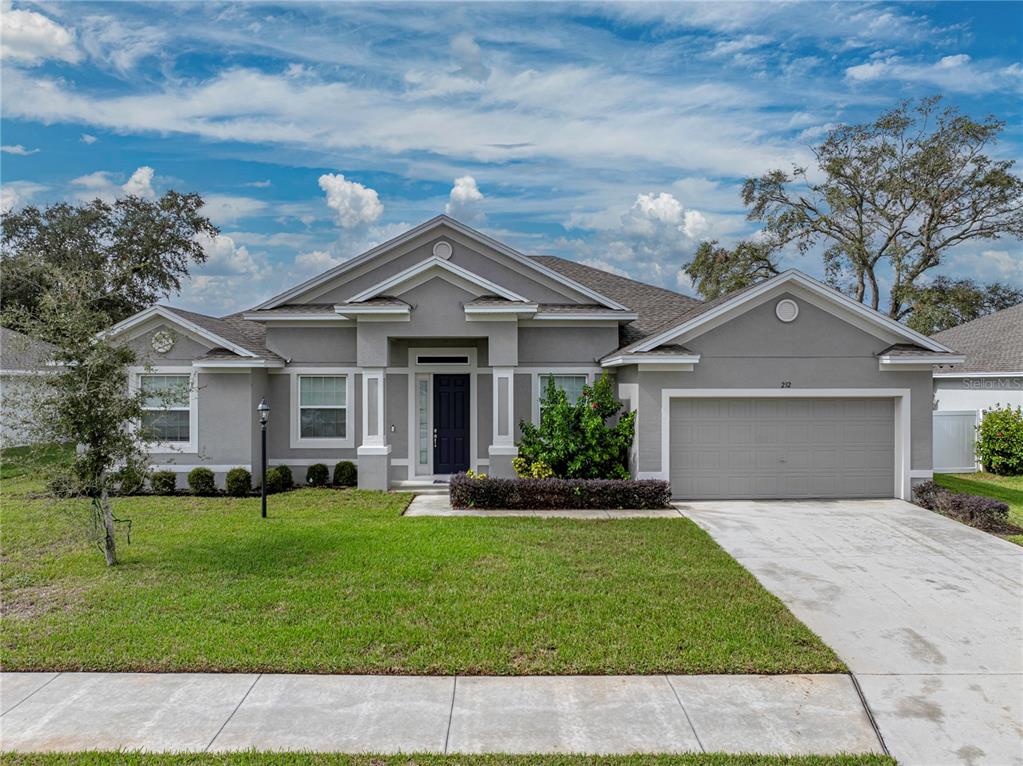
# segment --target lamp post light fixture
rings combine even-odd
[[[267,494],[266,483],[267,461],[267,425],[271,408],[264,397],[256,408],[259,415],[261,434],[261,514],[263,518],[267,518],[267,506],[266,502]]]

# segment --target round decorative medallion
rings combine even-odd
[[[793,321],[797,318],[799,311],[798,303],[790,299],[782,299],[776,305],[775,313],[779,320],[787,323]]]
[[[438,241],[433,247],[432,251],[434,256],[446,260],[451,257],[453,250],[451,244],[445,241]]]
[[[165,331],[157,331],[152,337],[151,344],[153,349],[158,353],[164,354],[171,350],[175,341],[173,336],[169,333]]]

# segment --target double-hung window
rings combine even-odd
[[[300,375],[298,379],[299,395],[299,439],[325,439],[340,440],[347,439],[348,432],[347,403],[348,392],[347,375]]]
[[[143,394],[141,432],[145,440],[152,443],[166,444],[182,448],[193,440],[191,410],[192,405],[191,374],[159,374],[140,374],[139,379],[139,388]]]
[[[541,374],[539,377],[539,396],[542,399],[547,389],[549,381],[553,379],[555,386],[565,392],[569,403],[573,404],[577,402],[580,397],[587,382],[587,375],[583,374],[578,375],[570,374],[566,375],[562,374],[548,375]]]
[[[540,374],[539,379],[539,388],[537,396],[536,415],[538,419],[542,417],[542,402],[546,392],[549,381],[553,379],[554,385],[565,392],[567,399],[570,404],[576,403],[582,394],[583,389],[589,377],[585,374]]]

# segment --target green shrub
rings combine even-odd
[[[307,469],[306,482],[309,486],[318,487],[322,487],[327,485],[329,478],[328,468],[323,464],[313,464]]]
[[[163,495],[168,494],[172,494],[176,491],[177,477],[176,473],[172,471],[167,470],[163,471],[156,471],[150,475],[150,486],[154,493]]]
[[[611,425],[607,422],[617,416],[622,407],[615,395],[613,381],[605,374],[592,386],[585,386],[576,404],[569,403],[565,392],[556,386],[552,376],[540,402],[541,421],[538,426],[526,421],[521,422],[522,439],[518,446],[520,462],[515,471],[532,478],[628,479],[628,452],[634,437],[635,412],[626,412]],[[533,465],[537,463],[543,464],[534,475]]]
[[[351,461],[341,461],[335,465],[333,476],[333,485],[341,487],[353,487],[357,485],[357,468]]]
[[[251,474],[246,468],[237,467],[227,471],[225,486],[228,494],[235,497],[244,497],[251,493],[252,487]]]
[[[278,465],[268,469],[266,473],[266,490],[268,494],[282,492],[291,489],[294,485],[293,475],[291,470],[288,466],[282,465]]]
[[[143,489],[146,480],[148,476],[147,467],[144,463],[135,463],[122,466],[114,475],[115,484],[113,488],[115,493],[122,496],[134,495]]]
[[[216,493],[215,475],[213,471],[208,468],[202,467],[198,467],[191,470],[187,477],[188,485],[194,494],[202,496],[208,496]]]
[[[989,409],[984,412],[981,424],[978,428],[977,453],[984,470],[994,474],[1010,476],[1023,475],[1023,410],[1019,406]]]

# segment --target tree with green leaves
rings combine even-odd
[[[47,287],[31,311],[21,309],[16,312],[19,326],[35,337],[59,339],[19,405],[33,445],[73,444],[77,447],[69,463],[55,463],[47,467],[50,488],[61,498],[89,498],[91,511],[91,530],[110,567],[117,562],[114,516],[109,493],[122,487],[128,477],[144,478],[149,460],[137,429],[143,415],[141,394],[129,386],[128,367],[136,362],[135,353],[126,345],[117,343],[103,332],[111,325],[104,295],[94,296],[95,275],[78,271],[53,271]]]
[[[1010,307],[1023,302],[1023,290],[998,282],[982,286],[969,279],[954,280],[947,277],[937,277],[931,282],[914,290],[907,298],[911,310],[905,323],[914,330],[929,336],[972,320]]]
[[[129,195],[110,203],[98,199],[82,204],[57,203],[42,209],[32,206],[4,213],[0,222],[0,283],[4,284],[0,304],[5,324],[19,330],[19,317],[38,314],[47,293],[69,272],[93,281],[84,287],[91,297],[90,310],[104,314],[112,324],[154,304],[163,297],[178,292],[191,264],[202,264],[207,257],[202,243],[220,232],[201,212],[203,201],[200,195],[169,191],[155,201]]]
[[[867,124],[840,126],[830,130],[821,144],[813,148],[815,168],[794,167],[791,172],[776,169],[745,181],[742,193],[748,219],[764,225],[756,244],[744,242],[731,251],[712,246],[682,268],[707,298],[757,281],[776,272],[780,250],[793,246],[801,254],[820,247],[829,281],[858,300],[899,320],[907,319],[926,276],[951,249],[968,242],[1023,236],[1023,180],[1013,173],[1014,161],[988,156],[1006,124],[992,116],[977,121],[952,107],[942,108],[939,96],[905,103]],[[890,284],[886,306],[882,285]]]
[[[556,385],[552,375],[540,401],[540,425],[524,421],[520,423],[522,438],[518,446],[520,461],[525,472],[530,472],[534,464],[539,463],[549,467],[557,478],[586,478],[617,479],[628,478],[628,451],[634,439],[635,411],[624,413],[614,422],[623,406],[615,394],[614,384],[606,373],[591,386],[585,386],[576,403],[569,402],[565,391]]]

